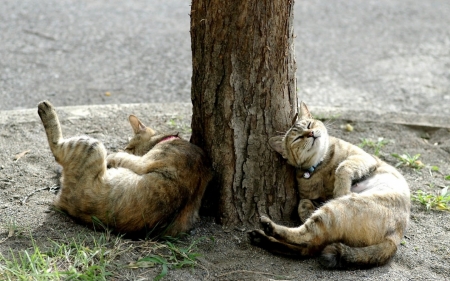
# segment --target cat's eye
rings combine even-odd
[[[293,143],[300,139],[303,139],[304,137],[305,136],[301,135],[297,137],[293,140],[292,144]]]
[[[307,126],[307,129],[310,129],[311,127],[312,122],[309,122]]]

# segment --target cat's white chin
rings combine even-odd
[[[310,146],[308,150],[309,150],[315,153],[320,153],[320,151],[324,148],[323,146],[324,144],[321,137],[316,137],[310,142]]]
[[[309,151],[310,151],[315,155],[311,158],[312,164],[313,165],[315,165],[323,160],[327,152],[329,142],[327,137],[317,137],[311,144]]]

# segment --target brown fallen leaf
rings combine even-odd
[[[14,156],[15,161],[17,161],[31,151],[32,150],[27,150],[25,151],[24,151]]]

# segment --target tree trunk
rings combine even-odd
[[[215,173],[215,180],[205,196],[209,213],[216,211],[221,223],[226,226],[245,225],[254,225],[263,213],[278,221],[288,219],[296,208],[298,201],[296,194],[294,172],[268,145],[268,139],[287,130],[297,110],[297,103],[293,38],[293,1],[286,0],[260,1],[224,0],[193,0],[191,10],[191,31],[193,68],[191,97],[193,105],[192,132],[191,142],[203,148],[210,157]]]

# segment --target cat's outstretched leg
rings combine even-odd
[[[268,250],[273,247],[273,243],[277,242],[286,245],[289,249],[297,251],[296,255],[301,256],[310,256],[319,252],[325,246],[325,237],[327,236],[327,232],[323,231],[323,227],[321,227],[320,219],[313,220],[313,217],[309,219],[301,226],[292,228],[283,226],[276,224],[263,215],[260,220],[264,233],[260,230],[255,230],[250,237],[252,240],[252,235],[264,241],[264,243],[260,243],[262,247],[269,246]],[[266,238],[261,238],[263,233]],[[267,243],[268,241],[272,244]]]
[[[89,183],[92,178],[102,177],[106,169],[106,150],[101,142],[95,139],[85,136],[75,137],[63,139],[60,123],[54,107],[49,101],[43,101],[38,104],[38,113],[45,129],[50,148],[57,162],[63,166],[63,173],[65,180],[71,185],[76,182],[82,186],[84,182]]]
[[[250,240],[251,244],[258,246],[267,250],[273,253],[291,256],[300,256],[301,251],[305,248],[300,245],[295,245],[284,242],[279,241],[273,237],[267,235],[261,230],[253,230],[248,233]]]
[[[49,145],[51,150],[56,157],[55,152],[59,142],[62,140],[62,133],[59,120],[55,110],[53,106],[49,101],[43,101],[38,104],[38,113],[45,129],[48,140]]]
[[[356,155],[350,156],[344,161],[340,163],[336,170],[334,188],[333,194],[333,198],[337,198],[351,193],[351,189],[352,181],[356,179],[360,179],[370,174],[374,170],[377,165],[377,159],[369,155],[363,154],[365,155]]]
[[[142,156],[138,156],[134,155],[124,152],[119,152],[108,155],[106,159],[108,168],[116,168],[120,167],[128,169],[139,175],[143,175],[148,173],[156,169],[165,167],[168,165],[163,161],[155,161],[151,159],[147,159],[146,155]]]

